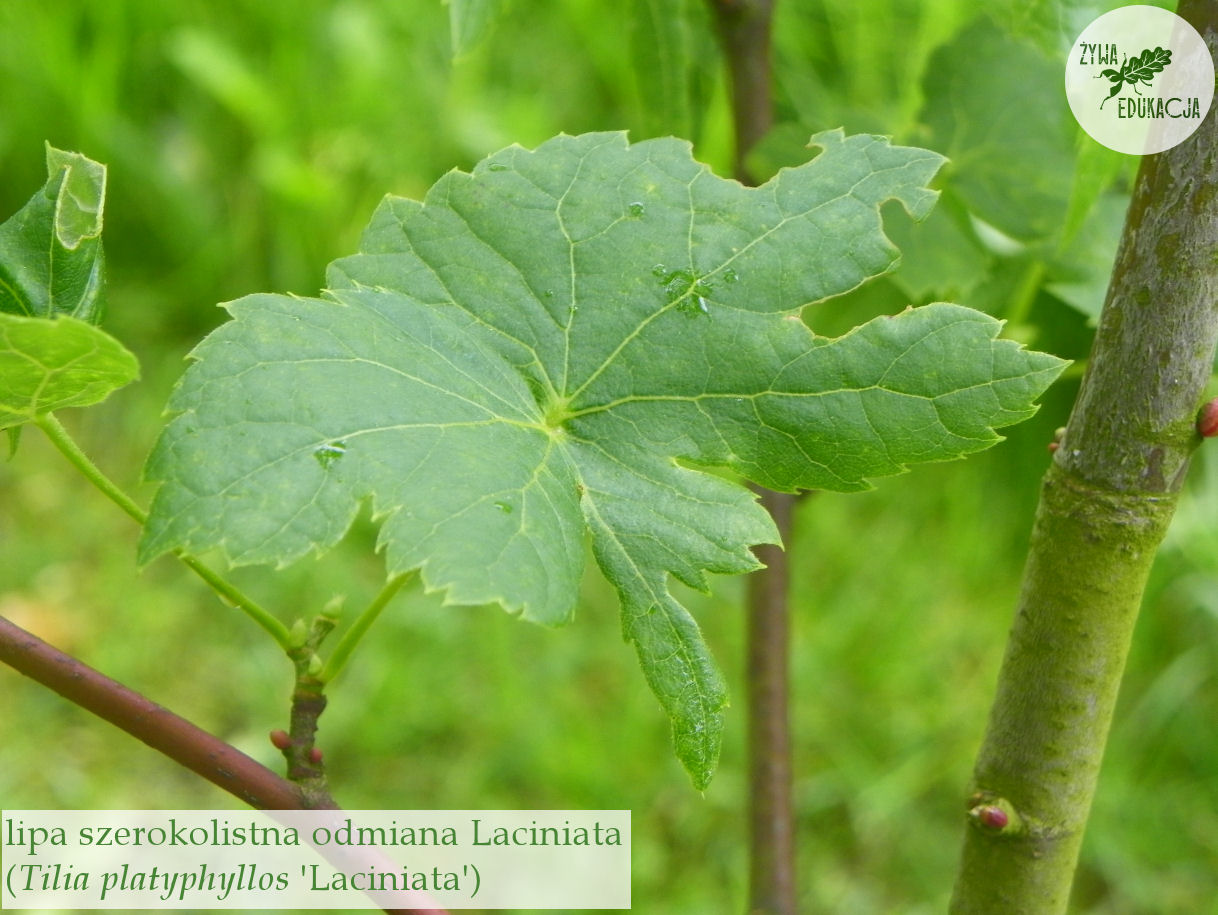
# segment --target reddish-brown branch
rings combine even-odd
[[[304,799],[298,787],[223,741],[145,697],[62,652],[0,616],[0,661],[116,726],[253,807],[261,809],[305,809]]]
[[[57,649],[8,620],[0,616],[0,661],[126,732],[253,807],[270,810],[317,809],[339,809],[329,797],[308,793],[223,741],[145,697]],[[391,915],[448,915],[443,909],[385,909]]]

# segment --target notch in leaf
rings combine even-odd
[[[771,489],[867,489],[869,478],[982,450],[1000,440],[994,429],[1025,419],[1064,362],[998,338],[999,321],[957,305],[937,304],[878,319],[835,341],[815,336],[799,318],[804,307],[847,291],[893,266],[898,254],[883,233],[879,207],[894,198],[919,218],[934,204],[927,183],[944,160],[934,153],[834,131],[813,137],[820,155],[754,189],[718,177],[692,159],[689,144],[669,138],[630,144],[622,132],[557,137],[530,151],[514,146],[438,181],[421,203],[391,196],[378,209],[356,255],[331,264],[322,298],[255,295],[227,305],[233,318],[201,343],[169,406],[175,413],[150,456],[146,475],[159,483],[141,545],[143,562],[169,550],[222,549],[233,563],[287,563],[338,542],[367,498],[382,521],[380,542],[392,575],[419,567],[424,584],[455,604],[494,603],[538,623],[561,624],[573,615],[587,542],[620,599],[623,630],[672,725],[676,752],[698,787],[707,785],[718,759],[726,691],[695,621],[669,590],[670,577],[705,591],[708,573],[740,573],[758,567],[750,546],[777,540],[773,523],[748,489],[698,468],[724,468]]]

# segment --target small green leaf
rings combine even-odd
[[[13,427],[46,413],[67,407],[87,406],[102,401],[114,390],[136,379],[140,371],[135,357],[115,339],[94,326],[67,316],[52,319],[0,314],[0,428]]]
[[[709,781],[719,751],[725,688],[693,619],[669,591],[670,578],[705,591],[708,573],[740,573],[758,567],[750,546],[778,539],[772,522],[748,489],[698,468],[724,467],[771,489],[866,489],[869,478],[978,451],[1000,440],[993,429],[1023,420],[1064,363],[997,338],[999,322],[958,305],[937,304],[874,321],[837,340],[816,337],[798,317],[804,306],[845,292],[891,267],[898,254],[883,234],[879,207],[896,198],[917,218],[926,215],[936,195],[925,187],[943,160],[933,153],[834,131],[813,138],[821,154],[755,189],[717,177],[691,158],[689,144],[667,138],[630,145],[621,133],[557,137],[531,152],[514,146],[436,183],[422,203],[388,197],[372,219],[358,255],[331,264],[326,298],[255,295],[229,305],[233,319],[202,342],[169,407],[176,412],[150,456],[146,475],[159,483],[141,545],[143,562],[169,550],[223,549],[234,563],[285,563],[328,548],[344,535],[364,498],[373,502],[391,575],[421,568],[422,582],[454,604],[496,603],[531,620],[560,624],[573,614],[588,537],[597,562],[620,596],[624,631],[671,722],[677,753],[699,787]]]
[[[77,153],[63,152],[47,145],[48,183],[28,201],[25,207],[0,226],[0,313],[47,317],[63,313],[96,325],[101,318],[104,261],[101,241],[106,175],[106,167]]]

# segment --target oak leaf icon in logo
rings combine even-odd
[[[1140,95],[1137,86],[1139,82],[1148,86],[1156,73],[1160,73],[1171,61],[1172,51],[1157,47],[1153,49],[1144,49],[1142,53],[1126,60],[1119,71],[1110,68],[1102,70],[1100,76],[1108,79],[1114,84],[1108,96],[1101,102],[1100,109],[1109,100],[1119,94],[1126,82],[1132,87],[1135,93]]]

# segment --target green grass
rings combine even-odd
[[[154,3],[143,0],[64,6],[7,0],[0,8],[0,214],[14,211],[42,181],[41,141],[80,151],[111,165],[106,237],[111,273],[109,327],[140,355],[146,379],[98,408],[62,417],[107,472],[147,500],[137,475],[186,350],[223,316],[214,303],[259,290],[315,292],[327,261],[350,251],[379,196],[389,191],[418,197],[441,174],[515,141],[529,146],[556,132],[627,128],[644,136],[647,102],[610,4],[578,0],[541,15],[518,3],[489,43],[455,64],[449,60],[445,8],[429,1]],[[1060,384],[1037,417],[991,453],[882,482],[873,494],[811,496],[799,507],[794,562],[793,702],[802,910],[866,915],[943,912],[954,874],[968,773],[982,732],[1016,595],[1024,546],[1053,428],[1064,423],[1073,390]],[[721,770],[705,795],[692,790],[669,749],[667,727],[623,642],[610,589],[590,573],[576,622],[561,631],[521,624],[494,608],[447,608],[416,590],[394,601],[334,689],[320,732],[337,798],[350,808],[631,808],[636,911],[742,912],[745,890],[741,580],[716,580],[714,596],[686,595],[726,671],[733,697]],[[276,767],[266,732],[285,723],[291,672],[268,638],[168,558],[135,570],[135,525],[90,490],[31,428],[14,459],[0,465],[0,612]],[[1218,538],[1214,528],[1217,461],[1209,460],[1158,565],[1133,654],[1078,879],[1076,911],[1088,915],[1153,915],[1218,912],[1218,738]],[[970,14],[963,3],[869,5],[874,21],[850,4],[788,2],[778,49],[781,110],[819,125],[916,132],[919,63]],[[0,668],[0,808],[235,807],[236,802],[11,671]],[[290,622],[344,593],[353,609],[375,593],[382,579],[365,519],[337,551],[281,574],[242,569],[233,577]],[[722,87],[714,86],[701,122],[696,151],[722,172],[731,155]],[[1048,314],[1042,298],[1031,319],[1072,357],[1086,353],[1080,319]],[[903,30],[876,27],[880,14],[902,17]]]

